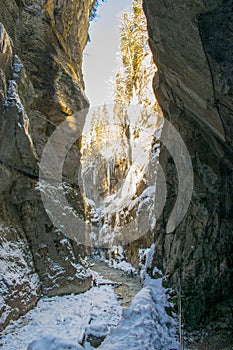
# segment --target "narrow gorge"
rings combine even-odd
[[[90,20],[100,21],[97,15],[99,5],[105,6],[112,1],[78,0],[14,0],[10,2],[0,0],[0,331],[18,334],[16,320],[28,320],[38,305],[41,310],[54,303],[54,312],[63,295],[69,312],[64,320],[60,321],[61,314],[53,314],[60,322],[71,322],[72,314],[80,327],[76,345],[70,349],[153,349],[198,349],[231,350],[233,342],[233,299],[232,295],[233,255],[232,239],[233,223],[233,150],[232,145],[233,59],[233,3],[229,0],[172,1],[168,0],[133,0],[130,12],[123,13],[120,31],[121,64],[116,70],[113,101],[107,101],[101,106],[91,106],[85,92],[85,79],[83,75],[83,53],[90,37]],[[51,183],[49,193],[55,206],[61,207],[60,224],[54,224],[53,215],[42,198],[47,187],[43,185],[43,177]],[[47,174],[41,162],[53,134],[60,128],[60,136],[52,146],[51,169]],[[119,307],[121,285],[132,284],[136,296],[131,303]],[[73,133],[78,135],[63,160],[59,150],[65,149],[64,140]],[[64,161],[61,183],[57,183],[56,176],[51,171],[56,164]],[[63,228],[71,210],[78,221],[70,220],[72,231],[70,235]],[[40,348],[30,344],[27,350],[50,350],[49,341]],[[56,196],[60,190],[69,206],[59,203]],[[78,310],[71,312],[77,304],[81,311],[85,304],[82,320],[78,320]],[[101,326],[92,323],[98,313],[105,315],[100,320]],[[65,121],[69,127],[63,139],[61,127]],[[148,343],[142,343],[144,330],[148,331]],[[119,272],[109,272],[114,268],[122,269],[122,282]],[[67,349],[66,345],[58,344],[56,350]]]

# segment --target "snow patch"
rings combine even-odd
[[[57,338],[48,336],[41,339],[33,341],[28,347],[27,350],[78,350],[83,349],[83,347],[79,345],[69,343],[64,340]]]

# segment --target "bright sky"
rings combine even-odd
[[[119,36],[119,26],[120,16],[123,11],[130,7],[131,0],[107,0],[107,2],[101,3],[97,12],[98,16],[90,25],[90,31],[91,42],[87,44],[84,54],[84,62],[83,66],[84,78],[86,89],[86,93],[92,106],[101,105],[105,102],[111,102],[112,97],[111,94],[111,82],[114,76],[114,70],[116,67],[116,54],[119,50],[120,39]]]

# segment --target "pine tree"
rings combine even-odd
[[[142,0],[133,0],[132,13],[124,13],[121,20],[120,31],[120,35],[121,63],[116,74],[115,97],[115,103],[122,105],[129,105],[132,101],[137,103],[146,107],[150,106],[154,107],[156,104],[152,91],[152,78],[154,75],[156,68],[153,62],[151,53],[148,42],[148,36],[145,16],[142,7]]]
[[[151,123],[156,123],[154,113],[157,109],[157,105],[152,88],[152,80],[156,70],[152,57],[148,42],[148,37],[146,21],[142,6],[142,0],[134,0],[132,6],[132,11],[124,13],[121,18],[120,31],[120,63],[115,76],[115,97],[114,116],[116,123],[120,124],[122,129],[122,135],[124,135],[128,156],[128,167],[133,163],[133,156],[134,140],[140,137],[140,128],[151,127]],[[137,122],[137,126],[133,125],[127,112],[127,107],[132,103],[141,106],[141,114],[138,118]],[[148,113],[148,108],[152,112]]]

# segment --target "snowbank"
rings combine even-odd
[[[59,338],[51,337],[48,336],[41,339],[33,341],[28,347],[27,350],[81,350],[79,349],[83,350],[83,347],[79,345],[66,342],[66,341]]]
[[[144,288],[136,295],[129,308],[124,310],[122,319],[119,325],[111,331],[109,337],[108,335],[100,348],[102,350],[121,350],[125,349],[140,350],[161,350],[178,349],[177,335],[177,322],[165,312],[165,306],[169,305],[167,301],[165,290],[162,286],[162,279],[152,279],[147,275],[145,279]]]

